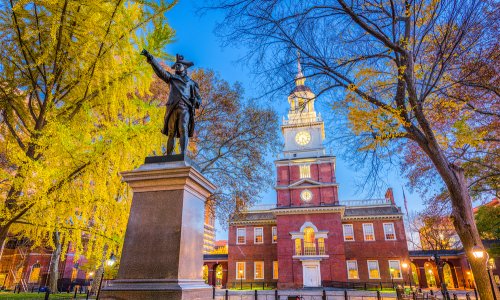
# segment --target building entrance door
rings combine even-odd
[[[320,274],[319,261],[311,262],[310,262],[303,261],[303,283],[304,287],[319,287],[321,282]]]

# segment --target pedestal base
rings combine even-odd
[[[133,190],[133,197],[117,279],[112,281],[101,290],[99,299],[116,300],[154,300],[161,299],[184,300],[212,300],[212,289],[202,280],[203,253],[204,215],[205,201],[216,188],[197,169],[189,159],[182,156],[148,157],[145,164],[135,170],[122,173],[123,178]]]
[[[185,281],[144,279],[142,280],[133,279],[129,280],[115,280],[110,283],[110,285],[103,289],[100,294],[100,300],[155,300],[159,299],[184,300],[207,300],[212,299],[212,288],[204,283],[203,281]]]

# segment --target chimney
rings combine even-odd
[[[385,194],[385,198],[390,201],[394,206],[395,204],[395,202],[392,188],[388,188]]]

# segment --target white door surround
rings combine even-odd
[[[320,260],[304,260],[302,261],[303,273],[303,286],[306,287],[320,287],[321,285]]]

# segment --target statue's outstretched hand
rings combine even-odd
[[[152,59],[152,55],[145,49],[143,49],[140,54],[145,56],[147,58],[148,62]]]

